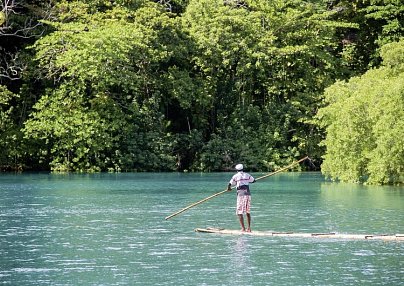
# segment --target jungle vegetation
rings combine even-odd
[[[323,173],[336,180],[382,184],[402,183],[404,168],[404,86],[403,81],[404,45],[404,7],[400,0],[272,0],[46,0],[1,0],[0,21],[0,165],[2,170],[50,170],[55,172],[140,171],[229,171],[237,162],[243,162],[250,171],[270,171],[307,155],[314,160],[302,167],[308,169],[322,169]]]

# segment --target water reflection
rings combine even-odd
[[[321,183],[321,190],[319,198],[322,204],[322,208],[328,213],[327,222],[332,231],[341,232],[365,233],[378,234],[394,234],[403,232],[404,223],[404,201],[402,198],[404,194],[403,188],[391,186],[367,186],[345,183]]]
[[[402,285],[404,244],[364,241],[316,241],[266,237],[210,235],[194,233],[194,227],[217,226],[232,229],[240,227],[234,213],[234,198],[231,194],[222,196],[169,221],[163,218],[181,207],[205,197],[222,188],[229,174],[143,174],[109,174],[60,176],[42,175],[0,176],[0,284],[11,285],[227,285],[357,285],[358,281],[363,285]],[[403,232],[403,190],[391,188],[374,188],[325,183],[320,174],[293,174],[285,173],[254,185],[253,230],[365,232]]]
[[[235,268],[240,270],[245,269],[249,264],[248,258],[249,260],[249,258],[247,250],[247,245],[245,236],[241,236],[236,239],[234,247],[234,252],[233,250],[234,255],[232,258],[233,264]]]
[[[230,256],[232,268],[231,270],[234,275],[233,279],[235,279],[240,282],[246,285],[250,284],[253,275],[252,270],[253,269],[251,259],[251,255],[253,251],[252,246],[253,240],[252,242],[251,237],[239,236],[235,238],[230,240],[231,243],[230,248],[230,252],[231,256]]]

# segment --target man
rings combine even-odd
[[[249,183],[254,183],[255,179],[249,174],[243,171],[244,167],[242,164],[237,164],[235,168],[236,168],[237,172],[231,179],[228,184],[227,188],[230,192],[232,186],[236,185],[237,189],[237,206],[236,213],[238,216],[242,231],[251,232],[251,217],[250,213],[251,199],[251,194],[249,188]],[[244,213],[246,214],[247,220],[247,231],[244,224]]]

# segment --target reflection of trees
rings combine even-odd
[[[326,223],[331,227],[330,231],[345,233],[349,232],[360,233],[365,233],[367,232],[376,234],[387,233],[394,233],[402,231],[403,212],[404,206],[402,198],[404,195],[404,190],[394,186],[367,186],[350,183],[322,183],[319,201],[328,214]]]

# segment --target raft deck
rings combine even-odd
[[[244,232],[240,230],[235,230],[216,228],[196,228],[195,232],[207,233],[211,233],[233,235],[243,235],[258,236],[281,237],[304,238],[334,239],[359,240],[372,240],[395,241],[404,241],[404,234],[386,235],[371,235],[355,234],[329,233],[306,233],[284,232],[264,231],[260,231]]]

